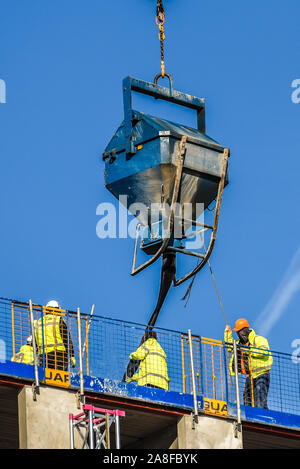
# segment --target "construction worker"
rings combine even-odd
[[[44,316],[38,320],[34,322],[35,333],[38,355],[39,353],[39,362],[42,367],[43,363],[43,351],[45,354],[45,362],[46,368],[56,369],[64,371],[68,371],[68,357],[70,351],[70,362],[72,367],[74,368],[76,364],[71,336],[68,332],[67,326],[62,316],[56,311],[60,309],[59,302],[52,300],[47,303]]]
[[[136,381],[138,385],[156,388],[160,388],[165,390],[169,389],[169,381],[166,359],[166,354],[158,342],[156,333],[152,331],[147,331],[142,340],[142,343],[135,352],[131,353],[130,360],[140,361],[139,367],[139,371],[130,378],[127,378],[127,382]]]
[[[18,363],[22,363],[26,364],[33,365],[34,361],[34,357],[32,339],[32,335],[27,338],[26,344],[21,347],[19,352],[17,353],[15,357],[12,357],[11,361],[17,362]]]
[[[245,405],[268,409],[267,404],[267,399],[270,382],[270,371],[273,363],[273,359],[269,348],[269,344],[267,339],[256,334],[254,330],[250,328],[249,322],[245,319],[237,319],[234,330],[238,336],[237,344],[246,348],[238,347],[237,351],[238,373],[247,375],[243,397]],[[233,338],[231,328],[227,324],[224,334],[224,341],[229,344],[233,344]],[[232,353],[229,367],[231,376],[235,374],[234,357]],[[232,352],[232,347],[229,347],[230,351]]]

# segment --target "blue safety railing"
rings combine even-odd
[[[191,370],[188,338],[187,333],[159,328],[154,328],[159,343],[166,355],[167,369],[169,381],[168,390],[147,389],[137,381],[128,384],[123,379],[131,353],[138,349],[145,331],[145,325],[103,317],[95,313],[88,330],[89,312],[82,312],[81,317],[81,343],[86,345],[83,368],[85,390],[159,401],[167,405],[187,407],[193,409]],[[226,411],[222,415],[236,416],[236,393],[235,378],[229,374],[229,364],[231,353],[222,341],[192,335],[192,342],[196,389],[201,408],[209,413],[218,413],[219,403],[226,404]],[[267,405],[269,409],[260,409],[256,412],[254,399],[244,408],[244,392],[246,375],[239,375],[240,398],[243,418],[281,424],[279,414],[293,416],[293,422],[283,424],[287,426],[300,427],[300,364],[289,354],[271,351],[273,359]],[[16,378],[34,378],[33,366],[24,367],[14,362],[20,348],[31,334],[28,303],[5,299],[0,299],[0,374],[10,374]],[[65,369],[70,381],[62,383],[47,379],[47,367],[43,350],[43,360],[39,360],[41,381],[48,384],[67,385],[75,388],[79,387],[79,357],[77,316],[75,312],[61,309],[60,313],[66,322],[73,345],[75,368],[71,367],[71,356],[67,357],[67,365]],[[34,316],[36,320],[45,314],[45,310],[42,306],[34,305]]]

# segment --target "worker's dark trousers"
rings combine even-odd
[[[47,368],[59,370],[63,371],[67,371],[68,369],[68,357],[66,353],[62,351],[58,351],[54,352],[54,351],[47,354],[45,354],[45,367]],[[39,357],[39,362],[40,366],[43,366],[43,357],[41,354]]]
[[[269,389],[270,381],[270,373],[266,373],[262,375],[253,380],[253,393],[254,403],[252,403],[252,398],[251,381],[250,377],[247,377],[245,385],[244,394],[244,405],[250,406],[254,405],[254,407],[268,409],[267,402],[267,398]]]

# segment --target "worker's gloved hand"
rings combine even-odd
[[[71,357],[71,367],[74,368],[75,368],[76,364],[76,360],[75,357]]]
[[[224,342],[228,342],[232,343],[233,341],[232,331],[230,326],[228,325],[227,324],[224,332]]]
[[[126,383],[127,382],[128,383],[133,382],[138,380],[138,376],[139,375],[135,374],[131,377],[127,377]]]

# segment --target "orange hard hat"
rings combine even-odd
[[[241,330],[246,327],[250,328],[249,323],[246,319],[241,318],[236,321],[234,331],[237,332]]]

